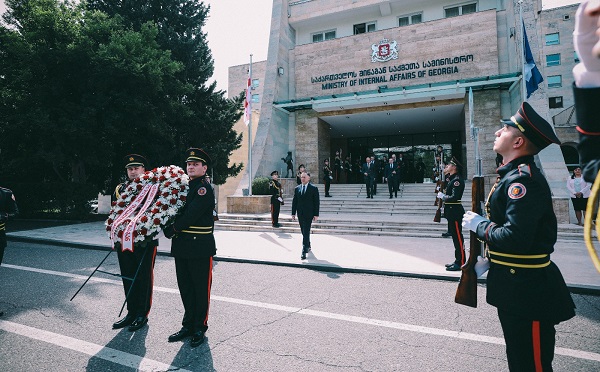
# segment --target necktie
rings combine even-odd
[[[305,193],[306,187],[307,186],[303,185],[301,194],[304,195]]]

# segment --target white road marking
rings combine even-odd
[[[286,312],[332,319],[374,326],[408,331],[467,340],[500,345],[505,345],[505,341],[501,338],[475,334],[414,325],[402,323],[334,313],[260,302],[213,295],[210,296],[212,300]],[[557,347],[554,354],[600,362],[600,354],[596,353],[579,350]],[[3,267],[46,274],[85,280],[87,276],[15,265],[3,264]],[[121,280],[116,280],[92,277],[90,281],[122,285]],[[155,286],[153,290],[168,293],[180,294],[178,289]]]
[[[127,353],[111,348],[66,336],[40,329],[8,321],[0,320],[0,329],[9,332],[33,339],[48,343],[108,361],[138,370],[145,371],[164,371],[169,370],[188,371],[164,363],[147,358]]]

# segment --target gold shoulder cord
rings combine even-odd
[[[584,239],[592,261],[598,272],[600,272],[600,259],[593,244],[592,235],[592,225],[594,209],[598,204],[600,184],[600,172],[596,178],[591,191],[586,210],[586,216],[584,224]],[[600,237],[600,214],[598,214],[596,218],[596,232]],[[591,218],[587,217],[591,215]]]

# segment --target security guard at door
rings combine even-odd
[[[557,237],[557,220],[553,210],[551,191],[544,176],[536,165],[533,156],[552,143],[561,144],[550,124],[535,112],[528,103],[524,102],[516,114],[495,133],[494,151],[502,155],[505,164],[498,169],[499,178],[491,190],[486,205],[488,219],[468,211],[463,218],[463,226],[475,232],[479,238],[489,245],[490,268],[487,278],[487,302],[497,308],[506,343],[507,357],[510,371],[551,371],[555,342],[555,325],[574,316],[574,304],[560,270],[550,259]]]

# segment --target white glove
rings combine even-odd
[[[471,211],[467,211],[463,216],[462,226],[474,232],[476,232],[476,231],[478,224],[482,222],[488,220]]]
[[[477,277],[481,277],[485,272],[489,270],[490,264],[489,260],[487,257],[485,258],[481,256],[477,256],[477,261],[474,266],[474,269],[476,273]]]
[[[442,200],[443,200],[447,197],[446,196],[444,193],[440,192],[438,192],[437,197],[438,198]]]
[[[600,87],[600,59],[593,52],[593,48],[597,55],[600,49],[600,41],[599,36],[596,32],[600,26],[600,19],[599,15],[591,16],[585,13],[586,6],[593,5],[589,3],[598,3],[593,1],[583,1],[576,12],[575,27],[573,35],[574,45],[577,53],[581,62],[573,68],[573,74],[577,88],[591,88]]]
[[[283,199],[280,197],[279,196],[277,200],[280,202],[283,202]]]

